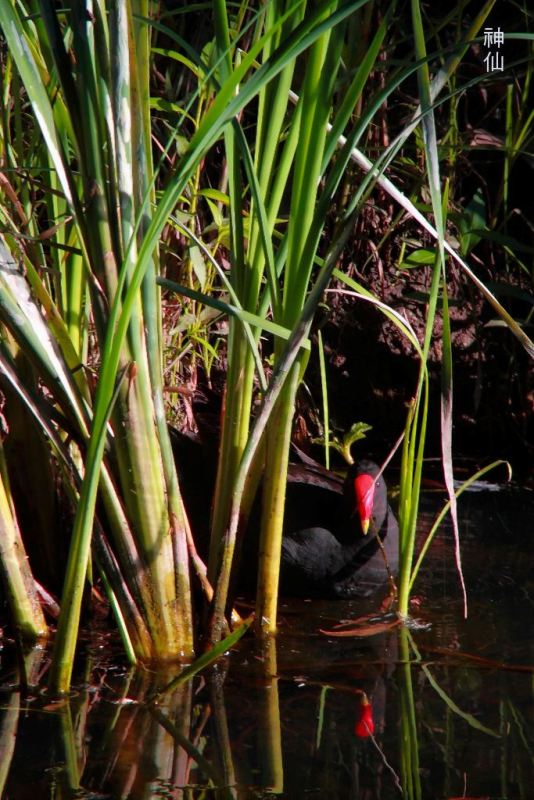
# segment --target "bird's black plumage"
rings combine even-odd
[[[387,582],[388,570],[395,575],[398,565],[398,525],[387,499],[387,489],[384,479],[378,476],[379,468],[372,462],[362,460],[350,469],[345,481],[343,497],[334,502],[329,497],[334,509],[328,524],[318,519],[318,525],[294,528],[291,520],[286,525],[282,544],[281,593],[290,595],[351,597],[368,595]],[[368,535],[363,535],[354,490],[354,480],[361,475],[367,475],[376,480]],[[379,539],[383,542],[383,551],[380,546]]]
[[[345,481],[310,459],[304,463],[289,465],[282,548],[280,594],[310,597],[347,597],[368,595],[388,580],[386,561],[392,574],[396,574],[398,563],[398,528],[396,519],[388,504],[386,483],[382,477],[377,478],[368,534],[363,536],[355,495],[354,482],[360,474],[376,478],[379,472],[378,465],[363,459],[349,469]],[[203,558],[207,557],[210,520],[210,502],[215,483],[216,447],[212,442],[204,446],[199,437],[181,434],[171,428],[171,437],[179,470],[180,486],[193,529],[197,548]],[[254,589],[258,554],[258,533],[261,516],[261,492],[259,492],[250,517],[245,537],[242,564],[246,564],[246,569],[241,569],[237,585],[246,591]],[[386,555],[385,560],[377,536],[382,540]]]

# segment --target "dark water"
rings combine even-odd
[[[133,674],[116,664],[104,642],[97,639],[77,673],[77,690],[70,699],[56,704],[31,693],[27,698],[9,688],[19,680],[11,648],[2,653],[0,697],[0,795],[8,800],[48,798],[218,798],[319,798],[371,800],[395,798],[532,798],[534,783],[534,495],[524,492],[464,494],[461,507],[464,573],[469,592],[469,617],[464,621],[459,583],[454,567],[451,534],[447,526],[436,541],[414,593],[413,614],[422,627],[408,631],[396,629],[365,639],[334,639],[318,631],[378,609],[379,597],[367,602],[282,602],[280,632],[275,646],[262,650],[248,637],[226,659],[152,708],[141,701],[170,678],[173,673],[155,675],[146,670]],[[37,679],[47,663],[46,653],[34,652],[27,665]],[[361,720],[364,693],[371,705],[374,733]],[[421,530],[429,527],[431,515],[422,515]]]

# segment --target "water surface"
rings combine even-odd
[[[35,691],[24,694],[17,690],[20,671],[8,642],[2,653],[0,688],[0,782],[5,800],[48,798],[238,798],[329,798],[333,800],[411,798],[531,798],[534,775],[534,508],[532,492],[507,491],[464,494],[461,505],[462,553],[469,598],[469,617],[464,621],[461,592],[454,564],[451,532],[446,524],[433,547],[415,591],[412,612],[420,626],[407,632],[395,629],[365,639],[341,639],[319,633],[341,621],[379,610],[380,596],[367,601],[282,601],[277,642],[262,650],[249,636],[223,661],[154,706],[143,701],[173,675],[172,670],[157,674],[145,669],[134,674],[123,666],[106,638],[95,634],[77,668],[76,689],[70,698],[55,704]],[[38,651],[28,656],[27,668],[37,683],[48,662],[48,654]],[[366,697],[370,704],[373,722],[361,722]],[[421,517],[421,536],[433,519],[429,511]],[[429,510],[436,501],[425,501]]]

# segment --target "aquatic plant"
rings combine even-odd
[[[456,44],[442,53],[446,64],[431,83],[421,7],[413,0],[410,32],[417,55],[385,71],[378,63],[398,46],[394,2],[383,8],[365,0],[328,0],[316,5],[278,0],[256,7],[215,1],[210,9],[184,9],[152,19],[148,0],[126,4],[74,1],[67,9],[29,1],[1,4],[0,23],[5,40],[2,52],[3,229],[0,240],[0,369],[8,387],[12,418],[26,419],[39,443],[43,475],[62,487],[63,519],[51,514],[41,536],[68,551],[65,569],[53,556],[27,562],[16,539],[16,504],[10,501],[7,470],[17,470],[16,460],[1,469],[12,552],[0,551],[16,623],[31,638],[44,631],[29,569],[46,572],[64,584],[50,680],[55,692],[69,689],[85,591],[100,575],[130,662],[192,658],[195,644],[190,569],[193,563],[210,608],[207,636],[212,645],[226,632],[233,562],[261,474],[263,495],[257,612],[260,629],[276,629],[278,578],[288,457],[296,394],[308,363],[312,320],[332,274],[393,319],[421,358],[421,369],[406,427],[400,496],[402,574],[399,611],[407,613],[428,410],[428,357],[438,307],[443,311],[443,462],[453,509],[450,443],[452,377],[447,306],[446,252],[452,256],[526,348],[534,349],[526,334],[446,240],[447,190],[442,191],[434,111],[437,98],[493,6],[488,2]],[[162,286],[196,305],[228,316],[227,379],[208,571],[197,556],[181,496],[168,431],[164,396]],[[406,321],[336,267],[357,219],[375,184],[396,200],[436,239],[424,342],[420,342]],[[378,160],[371,162],[361,150],[385,104],[402,83],[418,75],[420,109]],[[417,124],[422,125],[424,158],[434,225],[384,173]],[[151,64],[161,85],[166,64],[183,91],[171,100],[153,96]],[[180,247],[187,278],[172,275],[170,249]],[[210,27],[205,39],[194,40],[189,24],[201,14]],[[195,336],[208,364],[217,353],[204,330]],[[510,140],[510,153],[526,139],[530,117]],[[364,32],[356,51],[351,46],[356,31]],[[57,535],[59,528],[72,527],[72,536]],[[353,176],[356,163],[365,174]]]

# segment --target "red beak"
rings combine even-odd
[[[374,496],[375,490],[375,479],[370,475],[366,473],[357,476],[354,481],[354,487],[356,503],[356,507],[360,518],[362,530],[365,536],[368,532],[373,509]]]

